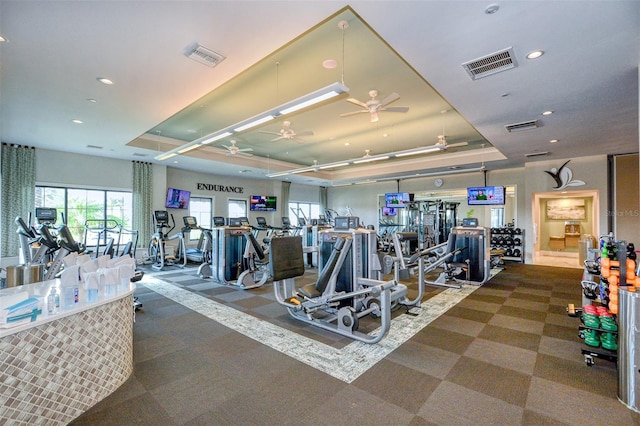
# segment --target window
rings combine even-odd
[[[189,207],[189,215],[195,217],[199,226],[206,229],[211,229],[212,211],[212,200],[209,198],[191,197]],[[189,240],[194,241],[199,240],[202,231],[198,230],[192,230],[189,234]]]
[[[228,217],[231,218],[247,217],[247,201],[238,199],[228,199]]]
[[[292,226],[298,226],[298,217],[306,220],[307,224],[309,224],[311,219],[315,219],[319,218],[320,210],[320,205],[313,203],[305,203],[289,202],[289,211],[291,214],[290,219]]]
[[[504,214],[504,208],[491,208],[491,227],[500,228],[498,227],[502,227],[505,225]]]
[[[116,244],[125,244],[131,240],[132,234],[126,232],[120,233],[120,227],[131,230],[132,218],[132,192],[81,189],[37,186],[35,192],[35,207],[55,207],[59,216],[58,225],[63,222],[62,215],[73,236],[77,241],[90,246],[95,246],[100,236],[100,244],[105,244],[109,238],[113,238]],[[105,229],[109,232],[99,232]]]

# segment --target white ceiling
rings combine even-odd
[[[365,179],[446,171],[453,166],[476,167],[485,162],[488,170],[521,166],[526,162],[591,155],[638,152],[638,66],[640,62],[640,1],[503,1],[495,14],[484,13],[491,1],[94,1],[0,1],[0,34],[9,40],[0,44],[0,135],[3,142],[124,159],[155,162],[162,153],[336,81],[342,81],[350,90],[348,96],[366,101],[369,89],[379,90],[379,100],[396,91],[401,98],[389,106],[408,106],[408,113],[381,112],[379,123],[370,123],[366,113],[343,118],[338,115],[358,109],[343,98],[272,122],[161,163],[171,166],[216,174],[263,178],[270,172],[361,157],[368,148],[372,155],[435,144],[444,132],[450,145],[466,141],[468,146],[448,148],[446,152],[363,166],[287,176],[293,182],[326,185]],[[463,70],[462,63],[512,47],[518,67],[474,81]],[[184,51],[197,42],[227,57],[213,69],[186,58]],[[290,140],[270,141],[282,125],[285,118],[297,132],[314,131],[300,144]],[[233,138],[241,148],[253,148],[254,157],[226,156],[224,147]],[[509,134],[504,125],[539,119],[541,128]],[[526,53],[539,48],[546,53],[538,60],[526,60]],[[335,59],[338,65],[333,71],[320,66],[324,59]],[[116,83],[110,87],[97,82],[97,77],[108,77]],[[549,151],[546,156],[527,159],[524,154]],[[338,27],[341,20],[350,24],[344,31]],[[544,110],[556,111],[552,116],[541,116]]]

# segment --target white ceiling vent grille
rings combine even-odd
[[[534,157],[545,156],[549,154],[549,152],[537,152],[535,153],[531,153],[525,154],[525,157],[529,158]]]
[[[509,132],[514,132],[534,129],[540,127],[541,123],[537,120],[531,120],[533,121],[528,121],[524,122],[505,125],[505,129]]]
[[[517,67],[517,62],[512,47],[507,48],[507,49],[479,58],[467,62],[462,64],[464,70],[468,73],[472,80],[476,80],[485,77],[504,71]]]
[[[206,65],[210,67],[214,67],[227,58],[222,55],[216,52],[196,43],[196,44],[190,47],[186,52],[186,56],[196,61]]]
[[[148,155],[146,154],[135,152],[131,155],[138,157],[147,157]]]

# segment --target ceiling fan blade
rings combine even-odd
[[[382,101],[381,101],[380,105],[383,107],[399,99],[400,97],[400,95],[394,92],[389,95]]]
[[[246,152],[238,152],[239,155],[247,157],[251,157],[254,155]]]
[[[224,145],[220,145],[223,147],[227,149],[227,150],[231,150],[232,148],[230,146]]]
[[[249,152],[254,150],[251,148],[241,148],[243,149],[239,149],[238,152]]]
[[[357,110],[359,111],[354,111],[341,114],[340,115],[341,117],[345,117],[362,113],[369,113],[369,111],[367,110]]]
[[[305,131],[303,131],[299,133],[296,134],[296,136],[310,136],[314,135],[314,132],[309,130]]]
[[[468,142],[464,141],[466,142],[462,142],[451,144],[447,144],[447,148],[458,147],[463,146],[467,146],[468,144]]]
[[[363,108],[368,109],[368,105],[365,103],[361,101],[354,98],[347,98],[346,101],[359,106]]]
[[[264,131],[259,131],[259,133],[269,134],[276,135],[280,135],[282,134],[278,132]]]
[[[386,107],[388,108],[383,108],[380,110],[387,112],[399,112],[404,113],[408,112],[409,108],[410,107]]]
[[[269,140],[272,142],[280,140],[285,138],[284,136],[281,136],[277,137],[273,139]]]

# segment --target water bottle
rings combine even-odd
[[[55,287],[53,287],[50,292],[47,298],[47,304],[48,314],[53,314],[57,311],[56,306],[56,297],[58,297],[58,305],[59,303],[59,296],[57,295]]]

